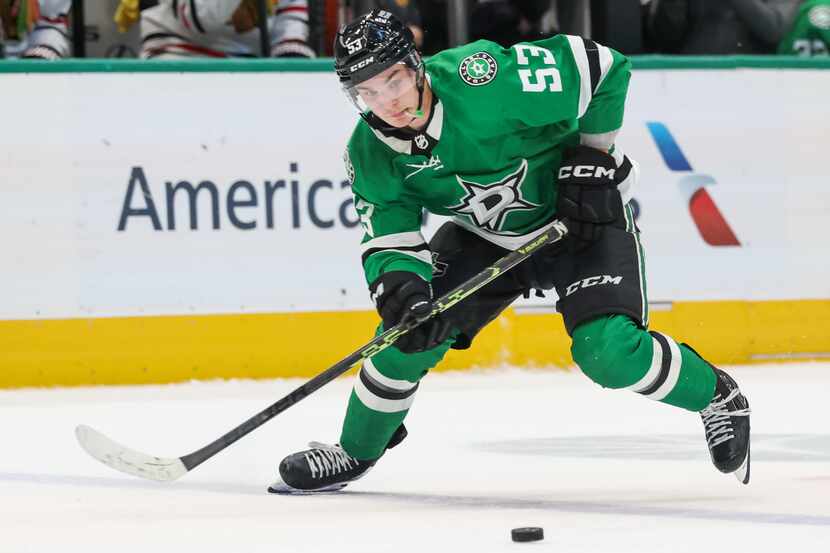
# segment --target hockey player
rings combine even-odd
[[[519,297],[533,290],[556,289],[574,360],[585,375],[604,387],[627,390],[700,414],[714,466],[748,483],[750,458],[749,405],[733,380],[689,347],[648,328],[642,245],[629,203],[638,168],[614,143],[621,125],[631,65],[623,55],[587,39],[563,35],[505,48],[486,40],[444,51],[423,62],[408,30],[388,12],[376,10],[341,28],[335,39],[336,71],[344,90],[361,117],[347,146],[345,160],[363,230],[362,257],[365,274],[384,328],[431,313],[431,302],[508,252],[541,233],[558,217],[570,229],[565,244],[552,244],[443,314],[428,320],[362,365],[350,396],[339,444],[311,443],[309,449],[287,456],[279,466],[280,479],[268,489],[276,493],[335,491],[365,474],[385,452],[407,436],[403,422],[422,378],[452,348],[467,349],[479,331]],[[427,244],[420,232],[422,210],[452,217]]]
[[[796,55],[804,57],[825,57],[830,56],[830,0],[806,0],[800,7],[794,19],[792,27],[779,46],[778,53],[788,55]]]
[[[141,33],[142,39],[141,58],[178,59],[192,57],[254,57],[260,55],[258,16],[255,0],[161,0],[157,5],[141,11]],[[315,52],[308,44],[309,33],[307,0],[268,0],[272,14],[267,21],[271,42],[270,56],[315,58]]]

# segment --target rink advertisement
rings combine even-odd
[[[0,74],[7,110],[0,139],[4,199],[0,224],[5,264],[0,276],[0,340],[7,385],[174,381],[189,378],[315,374],[368,339],[376,322],[360,266],[361,226],[353,205],[341,152],[357,117],[329,72],[89,73]],[[710,349],[716,361],[743,362],[789,355],[819,357],[829,350],[830,261],[824,232],[830,211],[830,193],[821,161],[830,122],[825,95],[830,72],[818,70],[732,70],[635,71],[619,145],[640,164],[640,180],[632,194],[647,253],[648,295],[655,308],[651,321]],[[447,367],[517,363],[570,365],[566,339],[551,298],[526,300],[486,331],[478,348],[448,360]],[[442,220],[429,216],[424,233],[432,233]],[[51,365],[34,352],[52,350]]]

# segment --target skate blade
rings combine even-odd
[[[319,488],[306,490],[295,488],[282,481],[277,481],[270,485],[267,490],[270,493],[281,495],[312,495],[330,493],[336,492],[346,487],[348,483],[340,483]]]
[[[751,450],[750,445],[748,442],[747,454],[745,459],[741,466],[737,469],[734,473],[737,479],[743,484],[748,484],[750,480],[750,472]]]

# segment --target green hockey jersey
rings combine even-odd
[[[794,19],[792,28],[779,45],[779,54],[796,55],[807,57],[814,56],[830,56],[830,0],[807,0],[800,7]]]
[[[368,284],[392,269],[414,271],[429,281],[432,274],[431,252],[420,231],[423,211],[450,216],[462,226],[505,248],[514,249],[543,230],[554,219],[556,198],[555,180],[563,149],[580,143],[580,135],[610,136],[621,127],[631,63],[618,52],[579,37],[559,35],[537,42],[517,44],[509,48],[484,40],[438,53],[425,63],[427,78],[436,98],[427,126],[413,137],[387,136],[361,119],[350,138],[344,159],[364,233],[362,248],[365,274]],[[619,186],[625,200],[628,184]],[[614,154],[620,164],[623,155],[617,149]]]

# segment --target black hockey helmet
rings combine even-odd
[[[420,61],[416,48],[412,31],[390,12],[380,9],[374,10],[341,27],[337,32],[334,43],[335,69],[340,81],[343,86],[355,85],[376,75],[395,64],[402,62],[406,63],[409,57],[414,57],[416,68]]]
[[[391,128],[372,114],[367,102],[363,99],[358,91],[358,85],[397,64],[401,64],[412,71],[411,85],[403,84],[398,91],[410,86],[418,87],[419,103],[416,113],[422,113],[422,104],[424,89],[424,64],[415,45],[412,31],[390,12],[380,9],[376,9],[339,28],[334,43],[335,69],[344,92],[364,119],[377,129],[384,130]]]

